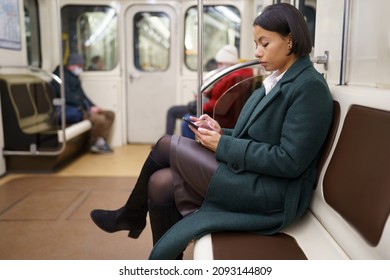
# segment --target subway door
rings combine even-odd
[[[129,8],[126,13],[126,40],[127,110],[127,139],[128,143],[153,143],[157,140],[165,133],[166,119],[166,114],[169,107],[175,104],[176,97],[178,60],[179,56],[176,44],[177,36],[175,13],[173,7],[160,5],[134,5]]]

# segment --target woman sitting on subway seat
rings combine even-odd
[[[129,231],[129,237],[138,238],[146,224],[146,216],[149,211],[154,246],[149,259],[181,259],[184,250],[190,241],[212,232],[223,231],[251,231],[263,234],[274,234],[301,217],[309,205],[316,176],[316,163],[331,123],[333,104],[329,89],[322,75],[315,70],[309,56],[312,46],[309,30],[303,16],[294,6],[283,3],[268,6],[253,22],[253,37],[255,44],[255,55],[264,69],[273,72],[264,82],[264,86],[254,91],[244,106],[234,129],[224,129],[208,115],[191,118],[199,128],[191,128],[197,141],[174,135],[160,138],[146,160],[133,190],[125,205],[117,210],[93,210],[90,215],[95,224],[106,232]]]

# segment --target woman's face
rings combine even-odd
[[[266,71],[274,71],[278,70],[281,74],[285,71],[297,60],[297,56],[292,53],[291,55],[287,55],[291,52],[292,40],[291,35],[289,35],[284,37],[276,32],[266,30],[256,24],[253,29],[253,34],[255,45],[256,45],[255,56],[260,62]]]

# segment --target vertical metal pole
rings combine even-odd
[[[56,10],[57,14],[56,18],[58,19],[57,25],[58,23],[59,42],[58,49],[60,53],[59,54],[60,61],[59,66],[59,75],[62,82],[61,81],[60,88],[60,95],[61,101],[63,101],[61,108],[61,130],[63,138],[63,144],[62,142],[63,149],[65,149],[66,143],[66,138],[65,131],[66,123],[65,118],[66,120],[65,113],[65,96],[64,75],[63,54],[63,50],[62,45],[63,47],[62,36],[62,26],[61,9],[61,5],[59,0],[57,1],[56,2]]]
[[[197,115],[198,117],[203,114],[202,96],[201,91],[202,86],[203,82],[203,0],[198,0],[198,10],[197,12],[198,16],[198,20],[197,25],[198,23],[197,45],[197,50],[198,54],[197,58],[198,80],[198,88],[197,93],[198,91],[197,100]]]
[[[344,0],[344,7],[343,24],[342,45],[341,62],[340,77],[339,84],[341,85],[345,85],[346,83],[346,73],[347,57],[348,37],[349,24],[350,14],[350,0]]]

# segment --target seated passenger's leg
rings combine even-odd
[[[111,131],[112,126],[115,118],[115,114],[113,111],[107,110],[105,110],[100,113],[103,115],[104,115],[105,119],[103,132],[102,133],[102,137],[107,141],[108,141],[109,135]]]
[[[181,119],[187,112],[187,106],[184,106],[180,105],[178,106],[173,106],[169,109],[167,113],[166,126],[166,134],[169,135],[173,135],[175,131],[176,121],[177,119]]]
[[[91,211],[91,218],[98,227],[105,231],[110,233],[122,230],[129,230],[129,237],[138,238],[146,224],[146,216],[148,209],[148,188],[147,188],[150,176],[158,170],[165,167],[169,167],[169,159],[171,136],[163,136],[156,144],[146,160],[143,166],[137,181],[133,190],[125,205],[117,210],[111,211],[98,209]]]
[[[90,148],[91,152],[98,153],[109,153],[113,152],[107,142],[108,136],[111,130],[112,124],[116,115],[111,111],[104,111],[97,113],[91,113],[87,116],[92,123],[92,128],[90,134]]]
[[[149,205],[149,214],[153,237],[153,244],[156,244],[158,240],[162,237],[169,228],[179,221],[182,217],[176,206],[174,198],[174,188],[171,169],[169,168],[164,168],[154,173],[150,178],[148,187]]]

